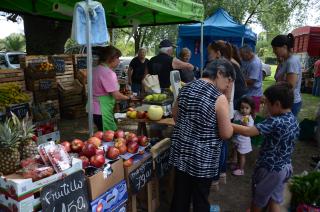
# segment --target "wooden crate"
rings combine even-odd
[[[65,97],[75,95],[82,94],[83,90],[83,86],[77,79],[72,82],[62,82],[58,83],[59,95],[60,96]]]
[[[66,107],[72,106],[75,105],[80,105],[84,103],[82,94],[79,94],[77,95],[68,96],[64,97],[60,96],[59,101],[60,99],[60,105],[62,109]]]
[[[13,82],[17,83],[21,88],[23,91],[26,90],[26,87],[24,74],[23,70],[19,69],[0,69],[0,83],[4,83]]]
[[[73,66],[73,60],[71,55],[61,54],[63,55],[55,55],[49,56],[49,62],[53,64],[54,66],[55,71],[57,76],[68,75],[74,75]]]
[[[74,76],[72,75],[73,76],[68,75],[70,76],[65,76],[61,75],[63,76],[56,76],[56,79],[57,83],[61,83],[72,82],[74,81]]]
[[[79,69],[76,75],[76,77],[83,85],[87,84],[87,70],[85,69]]]
[[[60,119],[60,109],[59,100],[48,100],[50,101],[41,102],[34,104],[32,108],[32,113],[34,121],[40,122],[39,121],[55,119]]]
[[[56,89],[58,86],[56,80],[51,78],[45,78],[37,80],[29,79],[27,81],[27,89],[30,91],[46,91],[50,89]]]
[[[49,62],[48,60],[48,56],[44,55],[27,55],[20,58],[20,68],[25,69],[30,66],[33,66],[35,64],[39,64],[45,62]]]
[[[34,102],[37,103],[44,102],[50,100],[57,100],[58,98],[58,90],[56,87],[55,89],[51,89],[47,91],[36,91],[32,92],[34,93]]]
[[[74,119],[87,116],[86,109],[84,104],[80,104],[82,105],[75,105],[70,107],[66,107],[61,110],[62,115],[67,118]]]
[[[85,54],[74,54],[73,57],[73,62],[75,75],[77,75],[78,71],[82,69],[87,69],[87,55]]]

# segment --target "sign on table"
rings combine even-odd
[[[14,113],[17,117],[21,119],[24,118],[29,111],[29,104],[27,103],[21,103],[23,104],[12,105],[14,106],[7,107],[6,111],[9,116],[11,114],[9,113]]]
[[[170,169],[171,167],[169,163],[170,149],[168,149],[166,150],[160,154],[155,158],[155,163],[156,175],[160,178],[164,176]]]
[[[49,90],[52,86],[52,81],[50,80],[40,80],[39,83],[39,90]]]
[[[146,160],[143,164],[129,174],[129,179],[130,185],[134,194],[138,192],[151,180],[152,174],[152,166],[153,162],[151,157],[150,159]]]
[[[53,61],[53,65],[56,72],[57,73],[64,73],[65,71],[65,63],[64,59],[54,58]]]
[[[84,55],[84,57],[77,57],[77,67],[78,71],[80,69],[87,69],[87,59]]]
[[[53,183],[43,188],[40,195],[42,208],[42,212],[85,212],[90,211],[88,198],[88,194],[86,180],[83,171],[80,171],[70,175],[63,179]]]

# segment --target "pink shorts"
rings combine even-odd
[[[255,103],[255,111],[257,114],[260,110],[260,106],[261,96],[252,96],[252,98]]]

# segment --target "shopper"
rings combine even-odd
[[[146,49],[144,48],[140,48],[138,51],[138,55],[134,58],[132,60],[129,65],[128,74],[128,83],[131,87],[132,92],[136,93],[139,95],[141,94],[142,88],[142,80],[144,76],[146,67],[149,60],[147,59],[146,58]]]
[[[191,81],[195,80],[195,72],[193,71],[188,71],[181,69],[179,70],[180,74],[180,77],[182,82],[187,83],[191,82]],[[189,63],[191,56],[191,51],[187,48],[183,48],[180,53],[179,56],[180,60],[184,62]]]
[[[312,93],[315,96],[320,96],[320,59],[319,59],[315,62],[314,67],[314,81]]]
[[[297,116],[302,106],[302,100],[300,91],[301,87],[302,71],[301,64],[298,57],[292,54],[292,50],[294,43],[294,36],[290,33],[287,35],[278,35],[272,40],[271,44],[275,55],[282,60],[281,66],[278,68],[277,77],[278,81],[285,81],[291,84],[294,89],[294,103],[291,109],[293,114]]]
[[[182,212],[189,211],[190,203],[192,198],[194,211],[209,212],[210,206],[208,200],[209,192],[211,184],[213,178],[219,176],[219,157],[223,140],[229,139],[232,135],[232,126],[229,118],[228,101],[223,93],[231,86],[235,78],[235,73],[231,64],[225,59],[217,59],[208,64],[203,74],[203,78],[189,83],[181,89],[177,100],[173,108],[173,117],[176,123],[171,139],[172,141],[169,163],[173,165],[175,172],[175,177],[174,192],[171,210],[173,212]]]
[[[113,112],[116,100],[128,100],[131,98],[124,95],[119,92],[119,86],[117,76],[113,70],[117,67],[120,61],[119,58],[121,54],[120,50],[112,46],[108,46],[106,47],[100,47],[98,52],[99,56],[99,65],[93,69],[93,82],[92,80],[93,88],[93,114],[94,122],[97,127],[99,131],[112,130],[116,130],[117,128],[114,118],[114,114]]]
[[[246,158],[246,154],[250,153],[252,150],[251,142],[251,138],[247,136],[243,136],[241,135],[235,134],[232,140],[234,145],[233,154],[233,162],[232,166],[233,171],[232,174],[238,176],[240,176],[244,175],[244,170]],[[254,116],[254,110],[255,104],[252,98],[248,96],[243,96],[239,101],[239,108],[235,112],[234,118],[233,122],[244,126],[251,127],[254,125],[254,121],[252,117]]]
[[[263,80],[262,65],[261,60],[259,59],[257,55],[255,55],[251,47],[247,45],[244,45],[244,46],[240,48],[240,53],[242,61],[241,63],[245,78],[248,89],[247,91],[247,95],[252,97],[255,102],[255,112],[259,112],[260,108],[260,102],[262,95],[262,78]]]
[[[251,212],[260,212],[264,207],[268,207],[268,211],[280,212],[280,205],[283,200],[283,192],[285,184],[292,174],[292,168],[291,163],[295,142],[298,137],[299,131],[299,125],[295,117],[291,111],[294,99],[294,93],[291,84],[285,82],[281,82],[267,88],[264,94],[266,98],[265,103],[270,116],[270,117],[258,124],[252,127],[249,127],[233,124],[234,133],[237,133],[246,136],[255,136],[260,134],[264,136],[264,141],[263,141],[252,179],[252,186],[253,192]]]

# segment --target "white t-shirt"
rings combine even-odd
[[[238,149],[236,150],[242,154],[245,154],[252,151],[251,140],[251,138],[250,137],[237,134],[233,136],[233,141]],[[250,127],[254,125],[254,121],[251,115],[245,115],[247,116],[242,115],[239,111],[235,110],[234,117],[234,123],[235,123]]]

